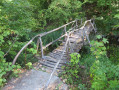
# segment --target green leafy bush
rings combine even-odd
[[[91,46],[91,48],[86,47],[86,48],[88,51],[86,54],[85,50],[82,54],[81,52],[82,57],[80,59],[80,65],[83,65],[85,66],[85,70],[84,68],[83,70],[78,68],[78,70],[76,67],[80,66],[79,65],[79,64],[77,64],[74,66],[73,66],[73,62],[70,66],[69,68],[66,69],[66,67],[64,67],[65,71],[63,73],[63,78],[65,78],[67,82],[75,87],[75,89],[82,89],[86,90],[89,89],[94,90],[92,89],[97,90],[118,90],[119,88],[119,64],[117,63],[112,63],[112,60],[109,59],[106,54],[107,54],[105,43],[106,45],[108,42],[109,41],[105,38],[101,38],[103,37],[100,35],[98,35],[96,36],[97,40],[93,41],[95,40],[91,41],[92,48]],[[74,69],[71,68],[70,68],[72,66],[79,72],[75,75],[79,77],[80,78],[75,79],[73,75],[70,76],[72,77],[69,77],[71,72],[73,73],[74,71]],[[70,83],[72,82],[67,80],[70,80],[67,78],[71,78],[72,81],[77,83]],[[86,80],[82,78],[87,78],[87,77],[91,77],[89,79],[85,79],[88,81],[84,81]],[[88,50],[89,48],[91,51],[91,52]],[[71,60],[74,61],[74,60],[75,59]],[[70,72],[70,73],[66,73],[69,72]],[[83,74],[83,77],[82,76]]]
[[[119,6],[118,0],[84,0],[86,1],[84,5],[83,6],[84,8],[83,9],[85,12],[86,17],[89,19],[93,17],[95,17],[96,21],[96,25],[98,29],[98,33],[99,32],[104,35],[105,33],[105,35],[109,34],[109,33],[118,35],[118,29],[117,29],[113,27],[118,27],[118,24],[119,20],[115,18],[115,14],[117,18],[118,16],[118,9],[119,11],[118,4]]]
[[[26,65],[28,68],[29,69],[33,68],[31,61],[30,63],[29,61]]]
[[[92,47],[90,49],[96,57],[96,58],[100,58],[102,55],[106,55],[106,46],[105,48],[104,44],[108,43],[107,39],[105,38],[102,39],[102,37],[101,35],[97,35],[97,39],[100,40],[101,39],[103,40],[99,41],[96,41],[92,40],[91,43]]]
[[[3,58],[0,58],[0,87],[2,87],[6,81],[6,77],[5,76],[9,71],[13,71],[13,72],[15,75],[19,73],[17,70],[18,69],[22,67],[19,65],[12,65],[12,63],[10,62],[5,62],[7,61]]]
[[[107,52],[109,59],[113,62],[111,63],[118,64],[119,62],[119,46],[117,45],[112,45],[114,44],[110,45],[107,47],[108,54]]]
[[[112,61],[108,61],[110,60],[104,57],[102,58],[99,59],[101,60],[96,60],[93,64],[90,69],[90,74],[91,72],[90,76],[94,79],[92,80],[92,84],[91,88],[98,90],[103,90],[104,89],[108,90],[113,89],[114,90],[119,89],[119,79],[118,81],[119,77],[119,72],[118,74],[119,70],[119,69],[118,65],[115,65],[110,62]],[[116,84],[112,82],[118,82]]]
[[[0,2],[0,22],[1,20],[0,25],[0,51],[4,53],[5,54],[6,54],[5,56],[3,55],[6,59],[8,61],[12,61],[15,56],[19,50],[20,50],[22,46],[23,47],[28,40],[30,40],[31,36],[30,33],[33,31],[32,28],[35,27],[35,21],[33,17],[32,16],[32,12],[33,14],[31,6],[27,0],[11,0],[5,1],[7,0],[3,0],[1,1]]]
[[[65,64],[67,65],[62,67],[65,71],[62,72],[62,78],[66,79],[66,82],[69,84],[73,84],[74,85],[78,84],[78,83],[80,79],[79,75],[80,71],[79,64],[80,60],[79,62],[80,54],[76,53],[73,53],[69,56],[71,56],[70,62],[67,64]]]
[[[92,81],[91,81],[92,83],[91,88],[97,90],[105,90],[103,89],[110,90],[115,90],[119,89],[119,69],[118,65],[116,65],[112,64],[112,63],[106,55],[106,46],[105,48],[104,44],[108,43],[107,39],[100,37],[102,36],[97,36],[97,39],[101,39],[97,41],[92,41],[91,43],[92,45],[91,50],[93,54],[96,58],[95,62],[93,64],[90,68],[90,76],[92,77]],[[116,82],[118,83],[115,83]]]

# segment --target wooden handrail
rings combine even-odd
[[[42,48],[44,49],[51,45],[55,42],[59,40],[65,36],[65,34],[61,36],[55,40],[49,43]]]
[[[77,26],[72,27],[74,28],[69,29],[69,31],[66,31],[65,34],[62,35],[58,38],[44,46],[43,45],[43,49],[44,49],[51,45],[55,42],[66,36],[67,32],[71,31],[72,30]]]
[[[17,59],[23,50],[29,45],[30,45],[35,38],[40,37],[40,44],[40,45],[42,49],[41,48],[42,56],[43,58],[43,50],[42,41],[41,43],[42,39],[41,37],[42,37],[48,34],[58,30],[68,25],[77,21],[78,20],[73,20],[75,21],[72,21],[64,25],[62,25],[62,26],[47,32],[42,33],[35,36],[26,44],[22,47],[22,48],[17,54],[13,60],[12,65],[14,65],[15,64]],[[38,40],[37,47],[37,51],[38,49],[39,45],[38,47],[39,43],[39,42]],[[47,45],[48,46],[51,44]],[[56,39],[55,41],[57,41]],[[44,48],[45,48],[45,47],[44,46]]]
[[[41,38],[40,41],[38,41],[37,46],[37,50],[38,52],[39,43],[40,42],[40,45],[42,49],[41,48],[42,56],[43,58],[43,49],[44,49],[52,44],[61,38],[65,36],[65,35],[68,31],[66,31],[66,26],[72,23],[76,22],[76,27],[77,25],[77,20],[75,20],[73,21],[68,23],[64,25],[62,25],[62,26],[47,32],[42,33],[35,36],[26,44],[22,47],[22,48],[17,54],[14,59],[12,63],[12,65],[14,65],[17,59],[21,53],[28,45],[32,43],[32,42],[35,38],[40,37]],[[64,27],[65,31],[65,34],[59,37],[59,38],[51,42],[45,46],[43,47],[41,44],[42,44],[41,40],[42,42],[42,37],[48,34],[58,30]],[[92,26],[94,30],[95,28],[91,22],[91,21],[92,20],[88,20],[86,21],[85,22],[83,26],[82,25],[82,30],[84,28],[87,22],[90,22],[90,23]],[[82,24],[82,19],[81,22]],[[70,28],[70,30],[71,30],[71,29]]]
[[[47,32],[42,33],[41,36],[42,37],[48,34],[58,30],[72,23],[78,21],[76,20],[73,21],[68,23],[62,26],[52,30]]]

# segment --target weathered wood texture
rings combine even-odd
[[[42,33],[35,36],[25,45],[24,45],[20,51],[18,52],[13,61],[12,64],[13,65],[16,63],[17,59],[21,53],[26,47],[32,43],[35,38],[39,38],[40,36],[40,41],[39,41],[37,43],[37,51],[38,53],[39,45],[38,47],[39,43],[40,42],[40,47],[41,45],[40,49],[41,48],[42,59],[44,55],[43,50],[44,49],[58,40],[65,36],[66,33],[59,38],[52,42],[43,47],[42,42],[42,37],[50,33],[60,30],[62,28],[67,28],[65,27],[76,22],[78,21],[76,20],[73,21],[68,23],[64,25],[62,25],[62,26],[47,32]]]
[[[21,53],[26,47],[27,49],[27,46],[31,44],[35,38],[38,38],[37,45],[37,53],[39,49],[39,44],[40,46],[40,47],[42,59],[38,61],[41,62],[42,60],[42,66],[44,61],[45,64],[50,64],[46,61],[49,59],[46,60],[45,61],[45,56],[43,52],[44,49],[52,44],[57,41],[64,37],[65,37],[65,41],[64,39],[63,41],[59,47],[54,50],[50,53],[49,52],[48,56],[51,57],[49,60],[50,62],[51,58],[53,59],[51,60],[54,60],[56,62],[61,59],[63,60],[61,62],[65,63],[67,62],[69,58],[69,54],[74,52],[78,52],[81,47],[83,46],[84,42],[86,39],[87,38],[90,45],[89,37],[88,39],[88,37],[91,31],[94,30],[95,30],[96,33],[96,30],[94,26],[94,22],[93,22],[90,20],[85,21],[83,25],[81,25],[83,26],[79,28],[77,20],[75,20],[73,21],[68,23],[62,26],[57,28],[50,31],[39,34],[34,37],[24,46],[22,48],[15,57],[12,64],[14,65],[17,59]],[[45,46],[43,46],[42,41],[42,37],[48,34],[61,29],[62,28],[64,28],[64,32],[66,32],[57,39],[51,42]],[[63,52],[65,48],[65,44],[68,36],[67,37],[67,33],[70,33],[69,38],[68,44],[65,53],[64,51],[64,55]],[[72,27],[68,30],[66,30],[68,25],[69,25],[72,24],[71,26],[74,26]],[[82,23],[82,19],[81,22],[79,23]],[[63,56],[62,58],[60,57]]]
[[[48,70],[49,68],[51,69],[52,67],[52,70],[55,66],[55,65],[58,61],[58,60],[62,59],[61,60],[59,65],[58,65],[57,69],[61,69],[61,66],[65,64],[65,63],[69,61],[70,57],[69,55],[72,53],[76,52],[80,52],[79,51],[84,44],[84,43],[87,39],[90,46],[90,41],[88,37],[91,31],[94,30],[94,27],[90,20],[88,20],[88,21],[87,20],[81,28],[72,28],[74,29],[70,31],[71,35],[70,33],[69,39],[69,43],[68,43],[66,51],[65,50],[64,55],[63,52],[65,48],[65,43],[67,42],[65,42],[67,38],[65,38],[64,42],[61,43],[59,47],[58,47],[47,55],[48,56],[44,56],[44,58],[40,59],[39,62],[40,64],[41,62],[42,66],[46,66]],[[62,54],[63,54],[63,56],[61,59]],[[67,37],[66,35],[65,37]],[[76,24],[77,26],[77,23]],[[88,26],[87,24],[88,23]]]

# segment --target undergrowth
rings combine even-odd
[[[70,85],[70,89],[73,90],[118,90],[119,88],[119,63],[117,61],[119,60],[115,60],[115,63],[112,62],[114,62],[113,59],[108,57],[107,54],[107,48],[109,47],[105,47],[105,44],[108,44],[108,40],[105,38],[101,38],[103,37],[99,35],[95,37],[98,39],[94,41],[95,40],[91,41],[92,48],[91,46],[91,48],[87,46],[84,48],[86,51],[87,52],[82,52],[79,54],[75,53],[71,54],[71,58],[69,63],[66,64],[66,66],[62,67],[64,70],[61,74],[62,79],[68,84]]]

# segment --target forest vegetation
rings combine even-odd
[[[31,66],[35,61],[34,56],[37,53],[36,48],[36,41],[31,44],[33,45],[28,46],[18,59],[16,65],[12,65],[12,62],[15,56],[22,47],[34,36],[40,33],[45,32],[58,27],[73,20],[77,19],[86,18],[88,19],[95,18],[95,22],[97,27],[98,36],[96,36],[97,39],[91,41],[92,47],[91,48],[86,46],[81,50],[85,50],[87,52],[79,52],[79,54],[71,54],[71,63],[70,63],[62,68],[66,71],[64,71],[62,75],[61,74],[62,78],[67,79],[66,83],[71,85],[73,90],[76,89],[86,90],[90,88],[90,89],[101,90],[118,90],[119,88],[119,0],[0,0],[0,87],[2,87],[7,81],[6,82],[7,77],[6,76],[7,72],[12,71],[13,71],[13,76],[20,72],[17,70],[22,67],[23,69],[27,66]],[[43,44],[45,44],[52,40],[56,38],[53,34],[49,36],[45,37],[45,40]],[[78,64],[79,63],[84,66],[85,66],[86,69],[81,69],[77,68]],[[54,45],[50,47],[53,47],[57,45]],[[71,72],[71,75],[67,74]],[[84,78],[88,78],[86,79],[84,81]]]

